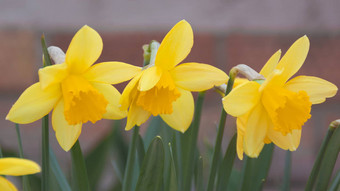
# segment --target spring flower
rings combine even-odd
[[[193,118],[194,106],[193,96],[190,91],[203,91],[213,87],[215,85],[220,85],[226,82],[229,77],[222,71],[209,65],[197,63],[186,63],[177,65],[187,57],[193,45],[193,32],[189,23],[183,20],[174,26],[162,41],[155,57],[155,61],[146,67],[130,81],[123,92],[121,100],[122,109],[128,109],[128,114],[127,119],[126,130],[130,129],[135,125],[140,125],[146,121],[151,115],[155,116],[160,115],[163,120],[171,127],[178,131],[185,132],[188,128]]]
[[[41,171],[39,165],[32,161],[26,159],[12,158],[1,158],[0,161],[0,175],[18,176],[33,174],[37,173]],[[0,190],[3,191],[17,191],[17,188],[9,181],[4,177],[0,176]]]
[[[39,82],[34,84],[25,90],[18,100],[13,106],[9,112],[6,119],[18,123],[24,124],[33,122],[41,118],[49,113],[53,108],[52,119],[52,126],[55,131],[57,140],[62,148],[67,151],[72,147],[80,135],[82,124],[90,121],[94,123],[102,118],[107,119],[120,119],[126,117],[127,111],[119,109],[119,100],[121,95],[111,84],[119,83],[130,79],[142,69],[120,62],[104,62],[93,65],[100,55],[103,47],[102,39],[97,32],[88,26],[84,26],[75,34],[63,59],[55,59],[63,61],[54,65],[45,67],[39,70]]]
[[[309,47],[309,41],[307,37],[303,36],[294,43],[280,60],[281,51],[276,52],[268,61],[260,73],[267,79],[256,81],[249,81],[238,86],[228,95],[223,100],[224,109],[233,116],[237,117],[237,149],[238,157],[242,160],[244,151],[249,157],[258,157],[264,145],[272,142],[282,149],[293,151],[297,149],[300,143],[301,129],[305,122],[311,117],[310,113],[312,104],[318,104],[324,102],[326,98],[334,96],[337,91],[337,87],[333,84],[325,80],[311,76],[298,76],[289,80],[300,68],[304,62],[308,53]]]

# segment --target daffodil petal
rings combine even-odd
[[[69,151],[77,140],[81,132],[82,124],[73,125],[69,125],[65,118],[64,113],[64,101],[60,100],[53,111],[52,116],[52,125],[55,132],[56,137],[60,146],[66,151]]]
[[[118,107],[120,107],[119,101],[121,97],[121,95],[117,89],[111,85],[110,84],[96,83],[92,83],[92,86],[98,90],[99,92],[103,94],[105,98],[109,103],[106,108],[106,112],[107,111],[103,116],[104,119],[115,119],[113,120],[121,119],[127,116],[127,112],[126,110],[122,110]]]
[[[221,85],[226,82],[227,82],[228,78],[228,76],[221,70],[215,67],[206,64],[194,63],[185,63],[175,67],[175,68],[170,71],[172,77],[175,82],[176,86],[189,91],[203,91],[212,88],[212,87]]]
[[[188,91],[178,88],[178,89],[181,94],[181,96],[174,102],[173,103],[173,113],[171,114],[164,114],[160,115],[161,117],[170,127],[183,133],[188,129],[192,121],[194,112],[194,102],[193,97],[190,91]]]
[[[278,50],[277,52],[273,54],[261,70],[260,73],[261,74],[266,78],[270,75],[269,74],[273,72],[277,65],[280,59],[281,55],[281,50]]]
[[[162,69],[156,66],[154,66],[145,70],[143,74],[140,79],[138,89],[141,91],[145,91],[149,90],[155,86],[160,79],[162,74]]]
[[[136,87],[138,82],[142,75],[143,75],[144,71],[142,71],[131,80],[125,88],[122,94],[121,98],[119,102],[121,105],[121,110],[127,110],[130,105],[131,104],[133,99],[135,95],[133,94],[137,92],[137,87]]]
[[[297,92],[302,91],[306,91],[309,97],[312,104],[318,104],[324,102],[326,98],[328,98],[332,97],[336,94],[338,89],[337,86],[332,83],[320,78],[312,76],[298,76],[289,81],[285,84],[285,88],[292,91]]]
[[[238,117],[236,121],[237,127],[237,154],[239,159],[242,160],[243,160],[244,146],[244,131],[246,127],[246,124],[247,116],[241,116],[243,117]]]
[[[67,64],[65,63],[61,63],[63,64],[58,64],[44,67],[44,68],[39,69],[39,73],[38,71],[39,77],[39,81],[41,84],[41,88],[44,89],[50,86],[51,85],[61,83],[61,81],[68,75]]]
[[[72,73],[76,73],[80,74],[90,67],[99,57],[102,51],[103,45],[102,39],[98,33],[93,29],[89,26],[85,25],[76,33],[71,42],[66,53],[66,62],[72,72]]]
[[[230,92],[227,96],[222,99],[223,105],[224,108],[226,112],[235,117],[240,116],[248,112],[259,102],[260,98],[259,87],[261,86],[257,82],[251,81],[242,84],[238,86]]]
[[[121,62],[102,62],[104,63],[99,63],[92,66],[89,70],[84,73],[83,77],[87,79],[88,81],[105,83],[112,84],[117,84],[131,79],[132,78],[141,71],[141,68]]]
[[[190,52],[193,45],[193,33],[192,29],[190,25],[187,21],[183,20],[175,25],[166,35],[161,43],[156,56],[155,65],[167,70],[171,69],[185,59]]]
[[[293,43],[293,44],[282,58],[278,64],[276,68],[276,69],[281,70],[283,70],[283,73],[281,74],[283,79],[283,83],[285,82],[299,70],[303,64],[307,56],[309,49],[310,44],[307,36],[303,36]]]
[[[125,129],[127,131],[131,129],[136,125],[140,126],[141,125],[150,117],[151,113],[147,111],[145,111],[142,107],[138,106],[134,103],[130,106],[128,113],[127,119],[127,123]]]
[[[24,175],[33,174],[40,172],[40,166],[36,163],[30,160],[17,158],[1,158],[0,161],[0,173],[1,175],[20,176]]]
[[[288,134],[284,136],[281,132],[277,131],[275,131],[273,127],[269,127],[268,130],[267,135],[270,140],[276,145],[281,148],[285,150],[295,151],[298,147],[300,143],[301,134],[301,130],[297,130],[297,129],[292,130],[292,133],[288,133]]]
[[[250,113],[248,118],[247,119],[245,132],[244,141],[244,150],[247,155],[251,157],[256,158],[258,157],[264,145],[264,140],[266,136],[267,130],[270,124],[270,120],[265,110],[261,104],[257,104],[254,108]]]
[[[25,124],[33,122],[41,118],[49,113],[55,105],[61,96],[60,86],[56,85],[49,87],[44,90],[42,90],[39,82],[32,85],[24,91],[17,101],[12,107],[7,116],[6,119],[16,123]]]
[[[9,181],[5,178],[1,176],[0,177],[0,190],[3,191],[18,191],[16,187]]]

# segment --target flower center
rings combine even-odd
[[[108,104],[108,102],[101,93],[98,92],[88,81],[83,78],[79,76],[71,75],[62,81],[62,90],[64,101],[64,113],[66,121],[71,125],[75,125],[81,123],[85,123],[89,121],[93,123],[101,119],[104,113],[106,113],[106,107]]]
[[[292,130],[297,129],[301,129],[305,122],[311,117],[310,113],[312,104],[309,100],[308,94],[304,91],[294,92],[287,90],[283,88],[274,88],[266,88],[263,92],[262,102],[272,120],[274,124],[274,129],[281,132],[284,136],[288,133],[292,133]]]
[[[170,114],[173,112],[172,103],[179,98],[181,94],[180,93],[177,89],[170,75],[166,72],[164,72],[158,83],[151,89],[147,91],[138,91],[139,93],[136,102],[137,105],[141,106],[144,110],[148,111],[154,115],[155,116],[161,114]]]

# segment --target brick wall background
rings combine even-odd
[[[320,1],[316,0],[302,0],[298,1],[248,0],[237,1],[233,0],[191,0],[183,1],[177,0],[164,2],[154,0],[138,1],[76,0],[71,2],[34,0],[30,1],[2,0],[0,5],[0,145],[4,148],[17,149],[15,130],[13,124],[4,120],[7,112],[23,90],[38,80],[37,70],[41,65],[40,35],[45,32],[48,45],[60,46],[65,52],[74,33],[83,25],[87,24],[97,30],[102,36],[104,43],[104,49],[99,61],[115,60],[137,65],[142,65],[142,45],[154,40],[160,41],[176,22],[184,18],[192,25],[195,37],[193,49],[186,61],[194,61],[211,64],[227,72],[234,66],[241,63],[249,65],[258,71],[271,55],[280,48],[284,53],[291,44],[298,38],[306,34],[310,38],[311,46],[306,62],[298,74],[313,75],[326,79],[340,86],[339,64],[340,56],[340,2],[333,0]],[[319,105],[312,106],[312,117],[303,128],[301,144],[297,152],[293,152],[292,185],[293,190],[300,190],[305,183],[328,125],[331,121],[340,117],[340,96],[338,95]],[[220,97],[212,91],[208,91],[206,98],[199,141],[202,146],[206,140],[212,144],[215,137],[215,127],[218,122],[221,108]],[[40,162],[40,121],[27,125],[22,125],[21,129],[26,156]],[[85,151],[92,147],[102,137],[110,130],[110,121],[104,120],[95,125],[89,124],[84,126],[80,139]],[[272,167],[269,175],[270,179],[266,186],[266,190],[275,190],[280,183],[284,166],[284,151],[276,148]],[[51,141],[56,152],[62,162],[69,163],[69,156],[56,143],[53,132],[51,132]],[[228,118],[228,128],[225,135],[227,139],[233,130],[235,120]],[[122,92],[123,84],[117,87]],[[125,132],[128,137],[132,132]]]

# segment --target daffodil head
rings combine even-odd
[[[224,83],[228,80],[228,76],[222,71],[206,64],[190,63],[179,64],[187,57],[193,45],[193,32],[189,23],[183,20],[175,25],[167,34],[161,43],[156,53],[151,51],[150,62],[143,70],[130,81],[123,93],[120,101],[122,109],[128,109],[128,116],[126,130],[130,129],[135,125],[140,125],[145,122],[150,115],[160,115],[165,122],[171,127],[179,131],[184,132],[187,130],[192,120],[194,108],[194,103],[191,91],[203,91]]]
[[[311,76],[299,76],[289,80],[300,68],[303,64],[308,53],[309,47],[309,41],[307,37],[303,36],[296,41],[289,49],[284,56],[280,59],[281,51],[277,51],[267,62],[260,73],[266,79],[259,81],[251,81],[241,84],[233,89],[223,100],[224,109],[230,114],[237,117],[237,128],[238,132],[237,143],[237,150],[239,158],[242,159],[243,152],[252,157],[258,157],[264,145],[272,142],[283,149],[293,151],[297,149],[300,143],[301,129],[304,124],[311,116],[311,105],[324,102],[326,98],[334,96],[337,91],[337,87],[333,84],[325,80]]]

